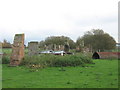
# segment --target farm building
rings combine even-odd
[[[93,59],[120,59],[120,52],[94,52],[92,56]]]

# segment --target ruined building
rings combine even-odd
[[[24,58],[24,34],[16,34],[14,38],[14,42],[12,48],[12,54],[10,58],[10,66],[18,66],[23,58]]]

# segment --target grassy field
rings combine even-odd
[[[3,74],[2,72],[3,77],[2,84],[3,88],[117,88],[118,86],[118,60],[94,60],[95,64],[88,64],[84,66],[86,67],[75,66],[77,67],[63,67],[63,69],[59,67],[48,67],[41,69],[35,69],[35,70],[28,68],[24,66],[12,67],[8,67],[8,65],[7,64],[3,64]]]

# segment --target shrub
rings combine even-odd
[[[2,64],[9,64],[10,62],[10,56],[5,55],[7,56],[2,56]]]
[[[41,55],[43,54],[36,56],[25,56],[24,60],[21,62],[21,65],[28,65],[29,66],[34,65],[39,66],[39,65],[44,67],[45,66],[50,66],[54,67],[63,66],[75,66],[82,65],[86,63],[92,63],[92,60],[88,57],[85,56],[81,54],[71,55],[60,56],[54,55]]]

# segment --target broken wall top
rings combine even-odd
[[[31,49],[38,49],[38,42],[29,42],[28,44],[28,48]]]
[[[16,46],[20,46],[25,44],[23,44],[24,42],[24,34],[16,34],[14,38],[14,42],[13,45]]]

